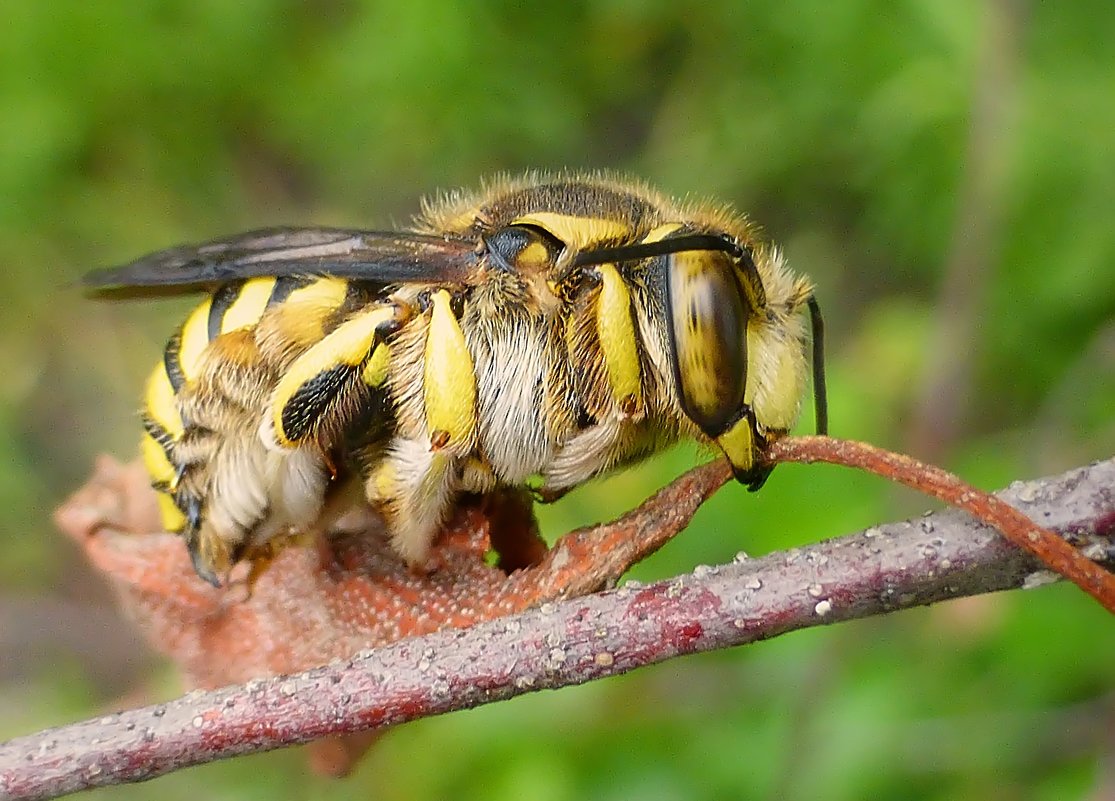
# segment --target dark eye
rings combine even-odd
[[[509,272],[528,271],[548,268],[554,264],[563,249],[562,244],[546,232],[534,226],[524,225],[512,225],[497,231],[486,238],[485,242],[490,259],[491,266]]]
[[[746,337],[749,310],[731,256],[718,251],[685,251],[671,255],[666,280],[675,376],[683,410],[707,436],[714,438],[724,433],[743,408],[747,366]]]

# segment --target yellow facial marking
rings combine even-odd
[[[728,458],[735,472],[739,474],[747,472],[754,466],[756,453],[755,441],[750,420],[745,416],[738,421],[723,434],[716,438],[716,442]]]
[[[605,362],[608,379],[616,403],[636,414],[642,407],[641,375],[636,335],[632,313],[630,295],[622,278],[614,265],[600,265],[596,269],[601,281],[600,293],[597,301],[596,320],[598,335]]]
[[[450,307],[450,296],[444,289],[433,293],[431,315],[425,349],[424,380],[425,404],[427,428],[430,432],[441,431],[448,433],[447,447],[464,446],[471,438],[475,430],[477,394],[474,366],[459,324]]]
[[[745,401],[752,409],[761,430],[787,431],[793,427],[799,415],[801,400],[806,391],[806,373],[800,355],[802,347],[799,341],[792,337],[776,337],[770,331],[753,325],[748,330],[748,347],[753,368],[749,370]]]
[[[211,300],[206,298],[190,315],[182,326],[179,353],[179,362],[182,373],[188,382],[196,381],[200,368],[201,356],[209,341],[208,332],[208,319]]]
[[[164,365],[160,362],[152,371],[147,381],[145,392],[145,410],[149,417],[161,427],[174,439],[179,438],[185,430],[177,407],[176,396],[165,369]]]
[[[631,229],[628,224],[620,221],[594,217],[583,217],[550,212],[536,212],[516,220],[511,224],[535,225],[551,233],[568,247],[578,250],[584,249],[603,241],[615,241],[631,235]]]
[[[671,234],[683,227],[681,223],[668,223],[659,226],[651,230],[642,240],[643,243],[651,243],[661,241]]]
[[[221,334],[257,324],[262,315],[272,292],[276,278],[256,278],[245,283],[236,299],[226,311],[221,321]]]
[[[516,259],[517,266],[521,269],[535,269],[549,266],[552,260],[550,251],[542,242],[533,242],[521,250]]]

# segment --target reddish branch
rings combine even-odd
[[[772,447],[769,457],[771,461],[821,462],[861,468],[900,483],[967,511],[980,520],[994,527],[1015,545],[1031,553],[1052,570],[1081,587],[1098,601],[1111,613],[1115,614],[1115,575],[1089,559],[1059,536],[1040,526],[995,496],[975,489],[948,472],[905,456],[862,443],[823,437],[800,437],[781,441]]]
[[[0,798],[46,798],[89,787],[143,780],[193,764],[386,726],[538,690],[577,684],[690,653],[752,642],[800,628],[862,617],[962,596],[1019,587],[1045,568],[1041,562],[958,510],[950,510],[758,559],[746,559],[644,587],[633,586],[559,602],[462,629],[448,629],[404,640],[304,672],[186,696],[172,702],[50,730],[0,744]],[[1115,466],[1113,459],[1046,480],[1013,485],[1002,497],[1107,562],[1115,549]],[[628,517],[600,529],[618,547],[624,537],[647,541],[637,527],[686,519],[699,500],[726,479],[724,467],[716,463],[699,468],[666,490]],[[576,559],[576,550],[592,540],[593,529],[566,537],[553,553],[570,548],[563,559]],[[778,456],[794,459],[791,443]]]

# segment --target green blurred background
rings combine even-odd
[[[85,300],[71,282],[89,268],[123,262],[152,249],[281,222],[381,227],[410,217],[421,195],[523,168],[619,168],[676,193],[720,197],[751,213],[816,282],[829,325],[832,430],[942,462],[989,489],[1112,455],[1115,451],[1115,21],[1110,0],[1066,4],[951,0],[849,0],[835,4],[783,2],[496,2],[466,11],[445,0],[401,4],[201,0],[134,3],[7,0],[0,8],[0,559],[0,738],[177,693],[174,671],[146,652],[71,544],[52,528],[49,512],[87,476],[95,453],[133,454],[140,383],[186,306],[183,301],[109,305]],[[965,601],[797,634],[742,649],[676,661],[627,676],[410,725],[393,733],[343,782],[311,777],[296,753],[276,753],[188,770],[147,785],[97,791],[95,798],[649,799],[720,798],[1101,799],[1115,796],[1115,638],[1110,620],[1078,590],[1064,586]],[[642,581],[813,540],[921,511],[927,503],[873,478],[829,467],[782,466],[760,495],[726,488],[681,538],[636,570]],[[543,513],[549,534],[622,511],[695,461],[693,449],[681,448],[641,468],[579,491]]]

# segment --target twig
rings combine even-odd
[[[952,598],[1024,586],[1042,564],[958,510],[948,510],[905,522],[887,525],[808,547],[717,567],[699,568],[690,575],[644,587],[633,586],[557,603],[462,630],[446,630],[358,654],[349,660],[288,677],[278,677],[214,691],[191,693],[170,703],[120,713],[0,743],[0,799],[41,799],[96,786],[144,780],[190,765],[398,723],[499,700],[532,691],[578,684],[679,656],[766,639],[792,630],[873,615]],[[1003,497],[1053,528],[1101,547],[1110,560],[1115,522],[1115,459],[1049,479],[1012,485]],[[722,466],[698,467],[698,474],[721,477]]]
[[[1091,595],[1110,612],[1115,614],[1115,575],[1089,559],[1059,536],[1037,524],[995,496],[976,489],[945,470],[865,443],[825,437],[796,437],[774,443],[767,457],[772,462],[794,461],[806,463],[822,462],[860,468],[897,482],[965,510],[978,519],[994,527],[1011,542],[1039,559],[1045,566],[1076,584]]]

